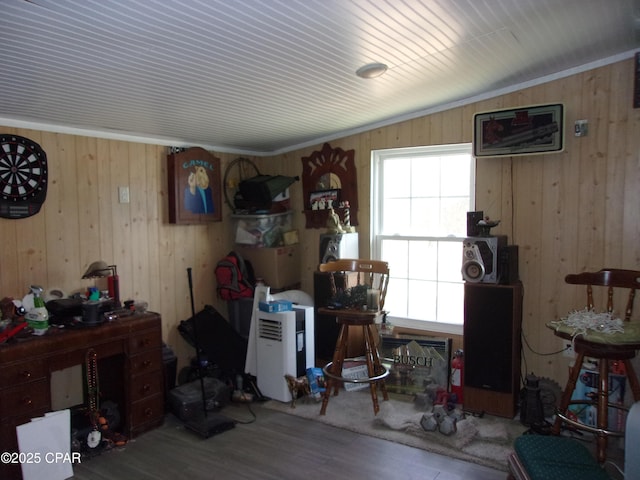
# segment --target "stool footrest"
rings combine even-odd
[[[385,367],[381,365],[380,367],[385,371],[373,377],[363,377],[355,379],[339,376],[334,374],[329,371],[330,368],[333,364],[333,362],[329,362],[323,367],[323,371],[325,375],[336,380],[349,383],[370,383],[377,382],[385,378],[390,374],[389,370]]]
[[[556,416],[560,417],[562,421],[578,429],[586,431],[598,435],[620,437],[624,436],[624,432],[603,429],[585,424],[571,418],[564,412],[557,409],[556,412]],[[597,407],[597,402],[576,400],[570,402],[569,405],[589,405]],[[608,403],[608,407],[626,411],[629,411],[626,407],[616,404]]]

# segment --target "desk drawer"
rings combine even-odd
[[[0,369],[0,388],[9,387],[21,384],[46,377],[47,374],[46,367],[44,360],[37,360],[35,361],[25,362],[1,368]]]
[[[157,348],[156,349],[137,355],[130,357],[130,372],[131,376],[137,375],[155,370],[161,370],[162,364],[162,351]]]
[[[164,400],[162,394],[157,394],[137,402],[134,402],[131,407],[131,421],[130,428],[133,430],[145,423],[152,422],[164,417]]]
[[[142,351],[162,346],[162,338],[161,329],[159,328],[152,330],[146,330],[131,336],[129,340],[129,355],[134,355]]]
[[[135,376],[131,378],[131,390],[130,388],[131,396],[131,401],[135,402],[149,396],[160,393],[162,392],[163,384],[162,370],[158,370]]]
[[[0,394],[0,417],[17,416],[49,408],[50,390],[49,382],[45,379],[41,380],[17,387],[6,389]]]

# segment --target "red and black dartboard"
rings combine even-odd
[[[14,219],[24,218],[37,214],[45,200],[47,191],[47,159],[46,154],[39,144],[27,138],[10,134],[0,134],[0,217]]]

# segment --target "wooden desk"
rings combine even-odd
[[[121,418],[120,430],[127,438],[132,438],[163,423],[164,411],[161,316],[156,313],[144,313],[122,318],[93,327],[66,329],[50,328],[45,336],[33,336],[0,346],[0,452],[18,452],[15,427],[51,410],[51,372],[79,365],[84,365],[87,351],[92,348],[97,354],[101,398],[115,401],[118,405]],[[0,479],[22,478],[19,465],[0,464]]]

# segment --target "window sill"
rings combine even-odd
[[[441,334],[456,335],[463,336],[463,325],[443,323],[427,321],[415,320],[404,318],[393,317],[389,316],[387,320],[393,326],[403,328],[427,331],[427,332]]]

